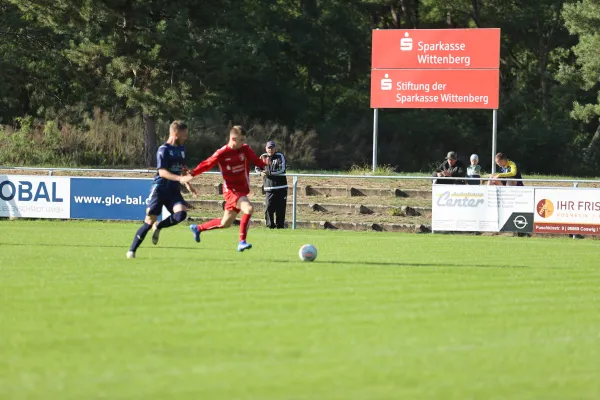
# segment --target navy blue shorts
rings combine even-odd
[[[159,188],[153,184],[148,200],[148,204],[147,215],[161,215],[163,206],[166,207],[169,213],[173,214],[173,207],[178,204],[186,204],[181,193],[179,190],[168,190]]]

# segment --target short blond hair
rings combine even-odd
[[[243,136],[246,136],[246,130],[240,125],[235,125],[237,126],[233,126],[230,131],[230,134],[233,133]]]
[[[180,120],[174,120],[170,125],[170,132],[180,132],[189,128],[187,126],[183,121]]]

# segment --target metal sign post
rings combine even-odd
[[[378,146],[377,142],[378,132],[378,109],[376,108],[372,111],[374,111],[373,118],[373,142],[372,163],[372,170],[374,174],[376,172],[377,164],[377,150]]]
[[[497,109],[493,109],[492,138],[492,156],[491,173],[494,174],[496,173],[496,169],[495,156],[497,153]]]

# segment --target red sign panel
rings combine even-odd
[[[596,235],[600,234],[600,224],[587,224],[565,223],[542,223],[536,222],[534,225],[534,232],[537,233],[564,234],[583,234]]]
[[[498,109],[499,79],[499,70],[493,69],[458,69],[454,70],[410,69],[401,70],[393,69],[371,70],[371,108],[459,108],[482,109]]]
[[[500,53],[500,28],[480,28],[478,29],[445,29],[373,30],[372,35],[372,68],[425,69],[499,69]]]

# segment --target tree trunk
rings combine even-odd
[[[144,130],[144,164],[149,167],[156,167],[157,138],[156,125],[156,120],[154,116],[144,113],[143,112]]]
[[[586,149],[586,152],[590,154],[593,152],[594,148],[600,144],[600,124],[599,124],[591,140]]]
[[[548,65],[549,54],[551,50],[549,44],[551,31],[546,38],[545,34],[541,36],[539,44],[539,66],[541,97],[541,102],[540,106],[541,116],[542,120],[546,120],[548,109],[548,100],[549,95],[547,71]]]
[[[480,17],[480,7],[479,0],[472,0],[473,20],[477,28],[481,28]]]

